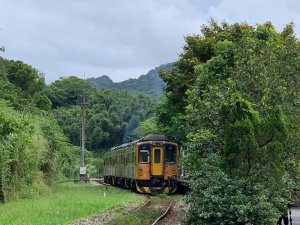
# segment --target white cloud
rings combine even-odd
[[[63,75],[76,75],[81,76],[85,73],[87,77],[108,74],[113,80],[118,81],[137,76],[161,64],[176,60],[184,44],[184,38],[187,34],[198,33],[202,24],[207,22],[212,17],[220,21],[226,20],[230,22],[237,22],[246,21],[253,24],[270,20],[276,24],[279,29],[289,22],[299,20],[300,3],[295,0],[280,1],[262,0],[246,0],[242,1],[234,0],[214,0],[210,1],[200,0],[111,0],[46,0],[42,1],[34,0],[0,0],[1,11],[0,16],[0,45],[4,45],[7,51],[0,54],[4,57],[23,61],[32,65],[44,73],[47,81],[52,81]]]
[[[282,0],[246,0],[242,1],[236,0],[224,0],[218,5],[210,8],[209,13],[215,18],[220,21],[225,20],[232,23],[239,22],[247,22],[253,25],[259,23],[263,23],[267,21],[271,21],[277,28],[278,30],[282,30],[285,25],[291,22],[295,22],[299,21],[299,10],[295,10],[296,8],[300,9],[300,2],[293,0],[284,1]],[[299,25],[297,23],[296,30],[299,34]]]

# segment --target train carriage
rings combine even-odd
[[[179,157],[179,149],[177,144],[169,141],[164,135],[149,135],[140,140],[118,146],[113,148],[106,153],[104,157],[104,180],[105,182],[113,185],[136,190],[141,193],[151,193],[155,192],[162,193],[174,193],[177,188],[179,172],[178,173]]]

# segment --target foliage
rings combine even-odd
[[[139,128],[138,128],[141,135],[141,136],[145,136],[151,134],[155,134],[164,133],[160,130],[163,129],[158,126],[157,118],[156,117],[152,117],[146,120],[141,123],[140,122]]]
[[[238,225],[255,224],[275,224],[279,213],[272,205],[268,199],[269,194],[268,189],[257,183],[249,189],[245,179],[237,178],[232,178],[222,170],[222,161],[218,155],[210,154],[207,158],[196,159],[198,164],[197,171],[193,171],[191,179],[192,191],[188,197],[188,199],[191,203],[188,215],[189,224],[209,224],[213,225],[226,224]]]
[[[1,99],[7,100],[16,110],[21,111],[27,111],[29,112],[36,111],[36,109],[49,110],[51,103],[47,96],[41,95],[41,91],[44,90],[45,86],[43,75],[31,66],[20,61],[7,60],[0,57],[0,87],[2,91]]]
[[[81,93],[83,87],[85,87],[87,99],[86,114],[86,144],[87,148],[95,152],[107,148],[138,138],[140,136],[137,130],[140,122],[150,117],[153,113],[155,109],[155,102],[148,96],[141,93],[133,93],[126,91],[102,89],[96,89],[86,82],[74,77],[69,77],[57,81],[50,85],[47,91],[44,91],[52,101],[54,107],[60,107],[53,110],[57,119],[64,132],[68,137],[73,145],[79,145],[79,134],[80,108],[77,103],[77,98]]]
[[[186,44],[184,50],[172,71],[160,74],[166,83],[166,99],[159,109],[158,116],[158,121],[163,124],[168,134],[184,144],[187,148],[189,156],[186,162],[191,174],[190,178],[193,188],[189,198],[191,209],[189,213],[188,222],[192,224],[274,224],[281,214],[286,211],[287,203],[292,200],[293,189],[297,187],[296,183],[299,178],[299,140],[299,117],[300,111],[299,80],[300,46],[293,31],[293,24],[289,24],[282,32],[277,32],[270,22],[261,25],[251,26],[245,23],[231,25],[225,22],[221,24],[211,21],[209,25],[204,25],[201,30],[201,35],[194,35],[186,37]]]
[[[43,94],[44,94],[51,100],[53,109],[65,106],[73,105],[78,103],[78,99],[81,94],[82,94],[83,90],[90,96],[93,92],[94,94],[94,89],[89,86],[85,81],[74,76],[69,76],[71,77],[63,77],[60,79],[55,81],[43,90]]]
[[[27,113],[25,114],[16,112],[11,108],[6,106],[6,102],[0,101],[0,106],[1,110],[0,115],[0,159],[1,165],[0,172],[2,183],[2,190],[4,195],[7,200],[32,196],[36,192],[42,191],[46,184],[52,183],[55,180],[61,178],[64,172],[73,168],[76,161],[72,157],[73,152],[70,151],[70,147],[54,119],[47,118],[47,119]]]
[[[23,63],[24,62],[11,60],[9,61],[8,61],[6,66],[7,70],[7,78],[9,82],[13,84],[17,87],[21,89],[25,96],[28,96],[33,95],[38,92],[42,90],[45,84],[43,75],[31,66]]]
[[[47,185],[51,184],[65,177],[74,177],[74,173],[75,165],[78,161],[76,155],[79,149],[71,146],[58,125],[55,119],[49,112],[51,108],[51,103],[47,96],[41,94],[45,85],[43,78],[37,70],[26,64],[20,61],[5,60],[1,58],[0,63],[1,78],[0,86],[2,93],[0,100],[0,202],[8,201],[14,199],[29,197],[40,194],[47,189]]]
[[[65,178],[73,178],[78,176],[78,172],[79,148],[73,145],[79,145],[79,126],[80,116],[79,97],[84,91],[87,97],[86,118],[86,147],[95,152],[141,137],[138,131],[139,123],[152,116],[155,108],[155,102],[145,94],[114,90],[98,90],[85,81],[74,76],[61,78],[48,86],[44,83],[43,75],[33,67],[20,61],[7,60],[0,58],[0,86],[2,93],[0,101],[0,202],[26,197],[30,197],[47,189],[47,186]],[[86,151],[86,161],[90,175],[99,177],[102,173],[102,163],[101,154],[96,154]]]
[[[127,191],[112,187],[108,187],[108,191],[105,186],[98,186],[87,184],[78,185],[71,183],[61,183],[53,186],[52,191],[48,191],[46,195],[38,198],[19,200],[21,201],[10,202],[0,207],[0,220],[2,225],[23,225],[42,224],[46,225],[69,224],[73,224],[80,218],[89,218],[96,214],[101,214],[124,206],[130,204],[135,204],[142,203],[144,198],[140,195],[137,195]]]

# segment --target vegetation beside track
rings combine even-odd
[[[125,190],[112,187],[96,186],[88,184],[77,185],[72,183],[62,183],[55,186],[54,187],[52,192],[46,196],[42,197],[11,202],[0,206],[0,224],[3,225],[57,225],[70,224],[81,218],[88,218],[94,215],[103,213],[107,211],[121,207],[127,204],[137,203],[138,204],[143,202],[144,198],[142,195],[137,195]]]
[[[300,160],[299,148],[300,132],[299,126],[300,104],[300,81],[299,77],[300,53],[300,42],[295,32],[293,23],[286,25],[280,33],[270,22],[253,26],[246,23],[221,23],[211,20],[210,24],[202,26],[201,33],[187,36],[184,48],[178,59],[173,65],[173,70],[164,72],[161,75],[166,84],[165,95],[156,115],[158,125],[170,139],[180,144],[187,157],[184,161],[185,167],[189,172],[190,191],[188,198],[190,205],[188,215],[188,224],[212,225],[217,224],[255,224],[274,225],[279,217],[287,212],[289,203],[293,202],[296,198],[294,191],[299,190]]]
[[[123,210],[116,214],[114,218],[107,224],[110,225],[118,225],[123,224],[138,225],[151,224],[164,212],[171,201],[179,201],[183,200],[181,195],[174,195],[170,196],[166,195],[155,195],[151,200],[151,202],[149,206],[142,207],[131,211]]]

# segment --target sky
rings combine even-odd
[[[300,35],[300,1],[294,0],[0,0],[0,46],[5,46],[6,52],[0,52],[0,56],[8,59],[19,60],[31,65],[44,74],[47,84],[62,77],[74,75],[83,78],[96,77],[107,74],[113,81],[118,82],[131,78],[135,78],[162,64],[176,61],[185,43],[184,37],[188,35],[199,34],[201,25],[207,24],[211,17],[219,22],[226,21],[230,23],[241,22],[246,22],[253,25],[271,21],[280,32],[287,23],[294,22],[297,36]]]

